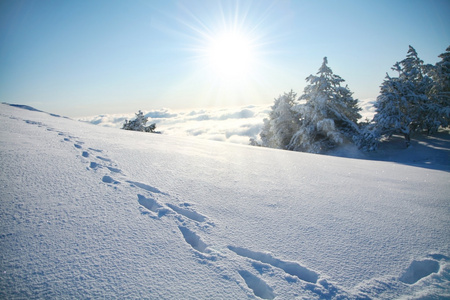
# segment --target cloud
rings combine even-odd
[[[156,123],[158,132],[159,130],[162,134],[174,136],[188,136],[211,140],[228,142],[240,144],[249,144],[250,138],[259,138],[259,134],[263,125],[263,119],[268,117],[272,104],[266,105],[255,105],[239,107],[225,108],[212,108],[206,109],[174,111],[165,108],[160,110],[144,111],[144,115],[148,117],[148,123]],[[135,114],[116,114],[114,115],[103,115],[81,118],[79,120],[102,126],[121,128],[126,120],[134,118]],[[367,99],[360,102],[363,118],[367,117],[371,119],[374,113],[373,103],[375,99]]]
[[[359,105],[362,109],[363,110],[359,113],[362,115],[362,119],[360,120],[364,121],[367,117],[367,119],[372,120],[372,119],[375,114],[375,109],[374,104],[376,101],[376,99],[374,98],[367,98],[369,99],[359,100]]]
[[[180,136],[190,136],[205,139],[243,144],[248,144],[250,138],[255,138],[259,133],[263,124],[263,119],[266,118],[270,109],[270,105],[262,105],[256,106],[251,106],[227,108],[215,108],[194,110],[178,111],[173,111],[165,108],[159,110],[143,111],[149,123],[156,123],[158,130],[167,135]],[[126,120],[134,119],[134,114],[116,114],[112,115],[102,115],[80,118],[79,120],[97,125],[110,127],[121,128]]]
[[[172,118],[177,117],[177,114],[175,113],[170,113],[168,109],[161,109],[163,110],[155,111],[151,111],[145,114],[145,116],[151,118],[151,119],[164,118]]]
[[[225,114],[219,117],[219,120],[235,119],[252,118],[255,114],[254,112],[249,109],[242,109],[241,111],[230,113]]]
[[[88,122],[97,125],[99,125],[107,127],[113,127],[120,128],[127,119],[133,118],[134,115],[130,114],[122,115],[115,114],[113,115],[101,115],[89,117],[79,118],[80,121]]]

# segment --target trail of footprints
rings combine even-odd
[[[99,149],[84,147],[84,142],[78,140],[74,137],[69,136],[63,139],[67,142],[72,142],[75,149],[79,151],[79,157],[83,160],[89,160],[89,166],[87,169],[95,171],[102,170],[108,170],[109,174],[102,175],[101,181],[114,187],[123,183],[113,178],[114,175],[120,175],[129,186],[140,189],[142,192],[137,194],[137,200],[140,205],[141,214],[147,214],[154,219],[158,219],[169,215],[173,216],[181,235],[186,243],[193,249],[195,254],[200,258],[212,262],[223,256],[210,248],[192,228],[204,229],[214,225],[207,216],[201,214],[192,209],[190,203],[183,203],[179,205],[168,203],[163,204],[156,200],[154,196],[170,197],[170,195],[154,187],[147,184],[127,179],[120,168]],[[266,253],[253,251],[248,249],[229,245],[227,247],[231,255],[236,255],[242,258],[243,262],[238,263],[246,265],[250,262],[250,267],[238,267],[237,274],[242,278],[242,282],[251,290],[254,295],[263,299],[274,299],[276,295],[272,288],[261,278],[250,271],[251,267],[260,274],[264,273],[264,271],[269,272],[272,268],[276,268],[285,272],[285,279],[289,282],[297,282],[297,279],[315,285],[318,281],[319,275],[315,272],[295,262],[284,261]]]
[[[190,203],[183,203],[178,206],[170,203],[163,204],[155,199],[155,195],[159,197],[169,197],[171,196],[150,185],[132,180],[127,180],[127,177],[122,171],[102,150],[83,146],[84,142],[73,136],[49,127],[43,123],[26,120],[22,120],[29,124],[45,127],[47,131],[55,131],[59,136],[63,136],[62,142],[73,143],[73,147],[79,152],[78,156],[83,163],[89,163],[88,170],[105,174],[101,178],[102,182],[116,188],[122,183],[111,176],[119,175],[131,187],[140,189],[141,193],[137,193],[137,199],[142,214],[147,214],[154,219],[160,219],[165,216],[172,216],[184,240],[200,258],[213,262],[219,257],[226,258],[232,263],[231,256],[240,265],[244,264],[252,267],[237,267],[237,272],[250,291],[257,297],[264,299],[274,299],[277,293],[260,277],[247,269],[254,269],[258,274],[271,273],[274,268],[285,273],[284,280],[290,283],[300,282],[304,288],[316,294],[319,298],[330,299],[337,296],[341,297],[359,299],[371,299],[364,294],[352,295],[321,278],[318,273],[303,266],[297,262],[285,261],[275,257],[268,253],[260,252],[232,245],[226,246],[230,254],[225,256],[211,249],[191,227],[203,230],[215,225],[207,216],[201,214],[192,209]],[[431,274],[439,271],[439,260],[450,260],[450,258],[439,254],[434,254],[428,259],[412,262],[408,269],[399,277],[399,281],[408,284],[412,284]],[[225,278],[233,278],[233,276],[226,275]],[[236,280],[239,285],[242,281]],[[103,173],[108,170],[108,174]]]
[[[108,170],[110,174],[106,174],[101,177],[101,181],[113,187],[122,184],[122,182],[113,178],[114,175],[120,175],[130,187],[141,189],[141,193],[137,193],[137,200],[140,205],[141,213],[150,215],[151,218],[158,219],[168,215],[172,215],[184,240],[194,251],[201,259],[206,259],[210,261],[214,261],[221,255],[210,248],[195,231],[190,228],[195,227],[201,230],[215,225],[210,221],[208,217],[197,212],[191,208],[191,204],[187,203],[176,205],[169,203],[161,203],[155,199],[155,195],[162,196],[171,196],[148,184],[126,179],[126,176],[118,166],[110,159],[106,155],[103,150],[92,148],[86,148],[83,142],[75,137],[59,132],[59,135],[66,135],[62,141],[73,143],[73,147],[79,152],[78,156],[85,162],[89,160],[87,169],[93,171]],[[252,265],[256,271],[260,271],[264,269],[274,267],[282,270],[289,274],[307,282],[316,283],[318,278],[318,274],[294,262],[286,262],[261,252],[256,252],[240,247],[235,247],[231,245],[227,247],[231,252],[245,259],[253,261]],[[254,295],[263,299],[273,299],[275,296],[273,289],[262,279],[245,268],[240,268],[237,272],[248,288],[252,291]]]

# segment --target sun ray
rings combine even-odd
[[[179,34],[183,49],[190,53],[188,60],[184,61],[191,71],[191,75],[184,78],[183,82],[176,88],[188,91],[190,101],[206,101],[222,105],[240,104],[251,100],[270,97],[267,91],[272,89],[273,84],[265,79],[265,74],[270,73],[273,69],[271,64],[267,57],[275,48],[272,40],[267,34],[274,31],[271,27],[279,21],[268,19],[268,12],[274,5],[260,5],[254,1],[242,2],[216,2],[212,1],[197,5],[187,6],[181,3],[178,7],[183,13],[183,18],[176,17],[175,23],[181,24],[188,30]],[[260,10],[261,14],[254,13]]]

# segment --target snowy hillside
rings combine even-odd
[[[254,299],[441,299],[450,297],[450,175],[447,166],[421,167],[398,163],[308,154],[196,139],[119,130],[0,104],[0,256],[0,299]],[[430,159],[431,163],[448,162]]]

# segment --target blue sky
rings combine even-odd
[[[30,105],[40,109],[73,117],[109,113],[124,113],[163,108],[179,109],[272,103],[275,97],[292,89],[300,95],[306,83],[304,78],[317,71],[326,55],[333,71],[344,79],[357,99],[376,98],[383,79],[394,63],[404,58],[411,44],[426,63],[435,63],[450,44],[450,1],[425,0],[369,1],[271,1],[267,0],[223,1],[173,1],[117,0],[100,1],[5,0],[0,2],[0,101]]]

